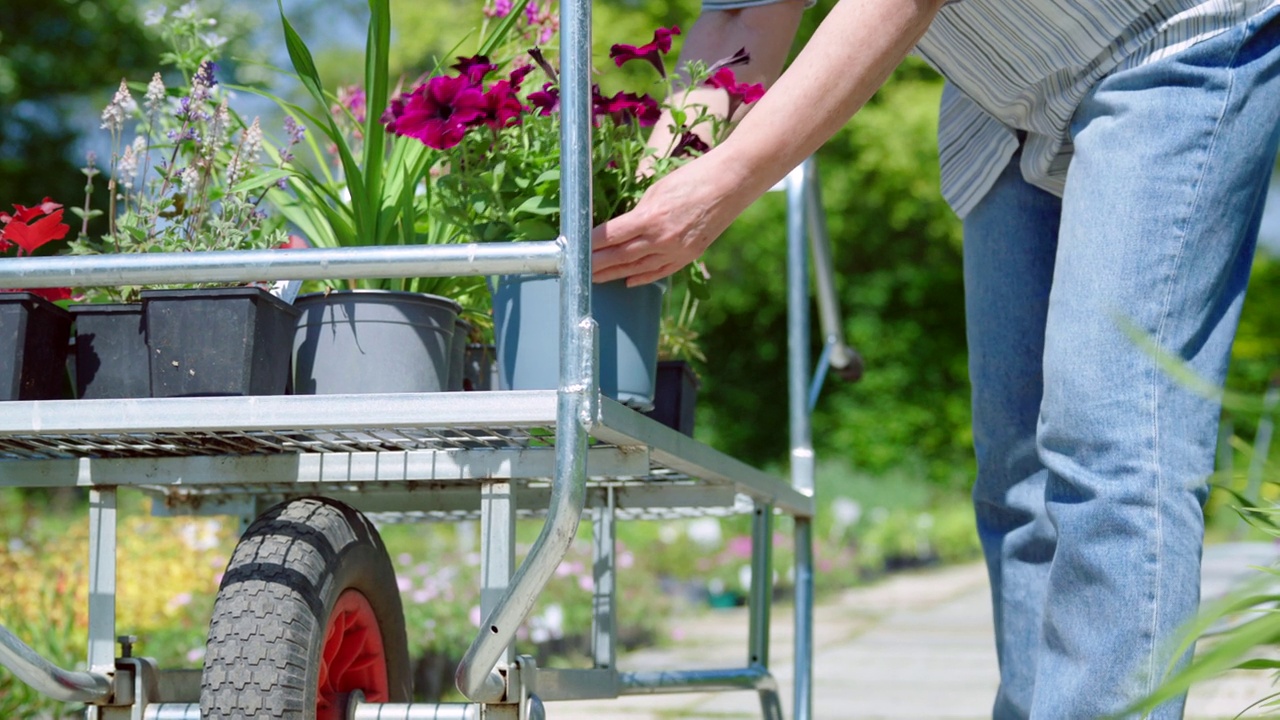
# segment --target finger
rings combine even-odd
[[[628,262],[609,265],[599,270],[593,270],[593,282],[607,282],[631,277],[638,274],[651,273],[662,265],[661,258],[655,255],[649,255]]]
[[[671,275],[678,271],[683,266],[678,263],[673,263],[664,265],[656,270],[642,273],[634,274],[628,277],[627,286],[632,287],[651,283]]]
[[[637,238],[622,244],[615,245],[601,249],[593,250],[592,257],[593,273],[612,270],[619,267],[628,267],[645,258],[654,254],[652,241],[646,238]]]
[[[593,228],[591,238],[593,251],[611,247],[630,241],[640,233],[644,226],[640,223],[634,221],[630,213],[608,220]]]

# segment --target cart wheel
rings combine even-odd
[[[369,702],[409,702],[411,691],[411,674],[402,608],[393,569],[378,533],[363,515],[344,505],[321,497],[284,502],[267,511],[251,525],[236,547],[218,591],[211,622],[202,679],[201,716],[209,720],[264,718],[299,720],[338,720],[345,717],[345,696],[358,688]]]

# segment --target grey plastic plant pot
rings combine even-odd
[[[43,400],[65,398],[67,388],[66,359],[72,317],[66,310],[30,292],[0,292],[0,400]]]
[[[135,398],[151,397],[151,390],[148,352],[145,331],[145,319],[142,303],[95,303],[74,305],[68,308],[75,321],[75,341],[74,348],[76,397],[83,399]]]
[[[285,393],[289,375],[290,343],[298,312],[294,307],[257,286],[203,289],[146,290],[142,293],[153,397],[280,395]]]
[[[317,394],[435,392],[448,388],[451,343],[460,306],[448,298],[428,294],[392,291],[360,290],[302,295],[294,302],[300,313],[293,341],[293,390],[295,394]]]
[[[658,341],[665,283],[655,283],[633,288],[626,287],[624,280],[592,286],[592,314],[598,325],[599,353],[597,364],[601,393],[644,412],[653,407]],[[555,389],[559,383],[559,278],[543,276],[504,276],[499,279],[494,295],[494,316],[500,388],[512,390]]]

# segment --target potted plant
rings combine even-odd
[[[0,400],[33,400],[58,399],[65,396],[66,375],[65,368],[71,317],[64,308],[53,303],[71,297],[69,288],[44,288],[25,291],[0,291],[0,348],[5,348],[0,353]],[[46,197],[40,204],[30,207],[14,204],[14,214],[0,212],[0,257],[29,255],[53,241],[64,238],[70,227],[62,221],[63,206]]]
[[[310,165],[290,163],[284,187],[270,191],[267,198],[314,247],[339,247],[456,242],[456,238],[427,221],[434,198],[428,176],[435,154],[420,143],[388,135],[379,120],[390,92],[388,60],[391,22],[388,0],[371,0],[363,86],[326,90],[308,48],[281,10],[281,20],[294,72],[315,105],[328,111],[314,112],[281,98],[274,98],[294,121],[313,130],[312,136],[325,139],[326,147],[312,141]],[[296,301],[302,313],[294,342],[294,390],[300,393],[413,392],[462,389],[464,354],[473,325],[481,324],[487,313],[487,294],[479,277],[449,278],[334,279]],[[472,311],[459,323],[464,304]]]
[[[174,97],[158,72],[145,87],[141,104],[124,80],[102,114],[102,127],[111,134],[112,154],[106,171],[109,205],[105,211],[90,208],[93,183],[100,172],[92,155],[83,171],[88,179],[85,206],[74,210],[84,221],[71,252],[83,254],[262,249],[281,246],[287,238],[281,221],[260,210],[266,188],[280,176],[280,158],[302,139],[294,131],[269,165],[263,159],[266,138],[257,118],[248,123],[235,114],[218,82],[213,55],[222,39],[207,35],[208,23],[191,3],[154,23],[172,49],[165,57],[184,75],[186,91]],[[103,397],[284,394],[288,384],[289,347],[297,310],[259,285],[233,287],[187,284],[167,287],[89,289],[88,298],[99,302],[74,308],[77,331],[77,386],[81,398]],[[89,220],[104,215],[108,229],[101,237],[89,233]],[[145,366],[146,377],[129,372]]]
[[[687,285],[668,295],[660,329],[657,369],[654,392],[654,407],[645,414],[663,424],[689,436],[693,435],[696,401],[700,383],[693,363],[706,363],[706,358],[699,344],[695,323],[701,298],[695,287]]]
[[[467,241],[547,240],[558,234],[560,198],[559,79],[551,52],[538,46],[526,52],[497,43],[474,56],[461,58],[446,73],[433,75],[409,92],[393,99],[384,119],[391,134],[416,139],[441,154],[433,171],[436,218]],[[640,46],[614,45],[610,55],[617,67],[636,59],[652,64],[656,78],[646,89],[662,97],[620,89],[612,94],[593,87],[593,220],[597,223],[631,209],[652,182],[709,146],[692,129],[705,126],[717,140],[730,128],[701,106],[681,106],[675,76],[665,73],[664,59],[679,28],[658,28],[651,42]],[[602,392],[642,410],[651,407],[664,283],[628,289],[622,281],[593,287],[592,313],[600,329],[599,375]],[[558,376],[558,278],[521,276],[500,278],[494,293],[494,317],[499,375],[506,389],[556,388]],[[698,64],[685,67],[683,82],[721,86],[740,102],[754,102],[764,89],[735,83],[731,66],[746,59],[745,52],[709,67]],[[664,103],[675,123],[674,147],[650,149],[645,138],[662,114]],[[555,35],[553,26],[538,39],[545,45]],[[700,267],[682,277],[700,283]],[[509,11],[518,16],[522,2]]]

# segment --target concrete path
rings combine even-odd
[[[985,571],[980,563],[893,576],[873,586],[851,589],[815,608],[814,716],[815,720],[977,720],[988,717],[998,681]],[[637,652],[620,658],[619,665],[623,671],[728,667],[744,665],[747,632],[746,611],[736,609],[674,619],[674,631],[682,639],[668,647]],[[549,720],[662,720],[687,719],[720,720],[760,717],[759,705],[753,692],[625,697],[617,700],[548,703]],[[1240,672],[1194,687],[1188,701],[1186,717],[1191,720],[1231,719],[1252,702],[1278,690],[1268,672]],[[1280,550],[1272,544],[1215,545],[1205,551],[1203,593],[1206,599],[1218,597],[1253,572],[1249,566],[1271,564],[1280,559]],[[774,672],[779,682],[786,718],[792,718],[792,618],[790,606],[776,608],[771,638]],[[1255,712],[1243,717],[1266,717],[1267,713]]]

